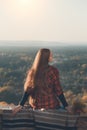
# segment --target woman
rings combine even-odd
[[[16,113],[21,110],[29,96],[29,102],[32,108],[37,109],[43,109],[41,108],[48,109],[55,109],[60,107],[60,104],[59,99],[65,108],[67,109],[68,107],[68,105],[64,96],[62,88],[60,84],[59,77],[59,73],[57,69],[51,65],[49,65],[49,62],[51,62],[53,57],[52,58],[52,53],[49,49],[43,48],[44,49],[40,49],[36,55],[35,59],[32,66],[29,70],[27,76],[24,86],[24,94],[21,100],[19,105],[18,105],[13,109],[13,113]]]

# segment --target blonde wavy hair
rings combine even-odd
[[[27,76],[24,86],[24,90],[27,91],[30,87],[31,89],[31,87],[35,89],[35,91],[41,90],[39,91],[45,91],[45,90],[48,85],[46,78],[46,72],[47,74],[49,60],[50,54],[50,50],[45,48],[41,49],[37,52],[37,53],[35,58],[33,64],[29,70]]]

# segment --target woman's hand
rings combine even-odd
[[[66,109],[66,110],[71,113],[72,111],[72,107],[70,106],[68,106],[64,108]]]
[[[13,115],[17,115],[15,114],[18,113],[22,108],[22,106],[20,105],[16,105],[18,106],[15,106],[12,110]]]

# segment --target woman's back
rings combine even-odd
[[[32,96],[31,94],[30,102],[31,106],[33,102],[33,106],[34,105],[36,109],[44,108],[49,109],[49,108],[52,109],[57,107],[58,105],[59,107],[59,102],[57,98],[56,99],[56,95],[60,94],[61,92],[62,94],[62,90],[58,79],[59,78],[59,74],[57,69],[54,67],[49,65],[47,69],[46,70],[46,74],[45,72],[46,76],[45,74],[46,80],[46,84],[47,82],[46,86],[42,87],[44,86],[41,86],[40,81],[40,76],[38,81],[39,83],[38,87],[36,87],[35,92]],[[44,69],[42,67],[41,72],[42,75],[44,73]]]

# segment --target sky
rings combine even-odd
[[[49,41],[53,42],[54,41],[59,43],[59,42],[64,44],[65,43],[72,44],[70,43],[77,44],[87,44],[87,0],[0,0],[0,41],[45,41]]]

